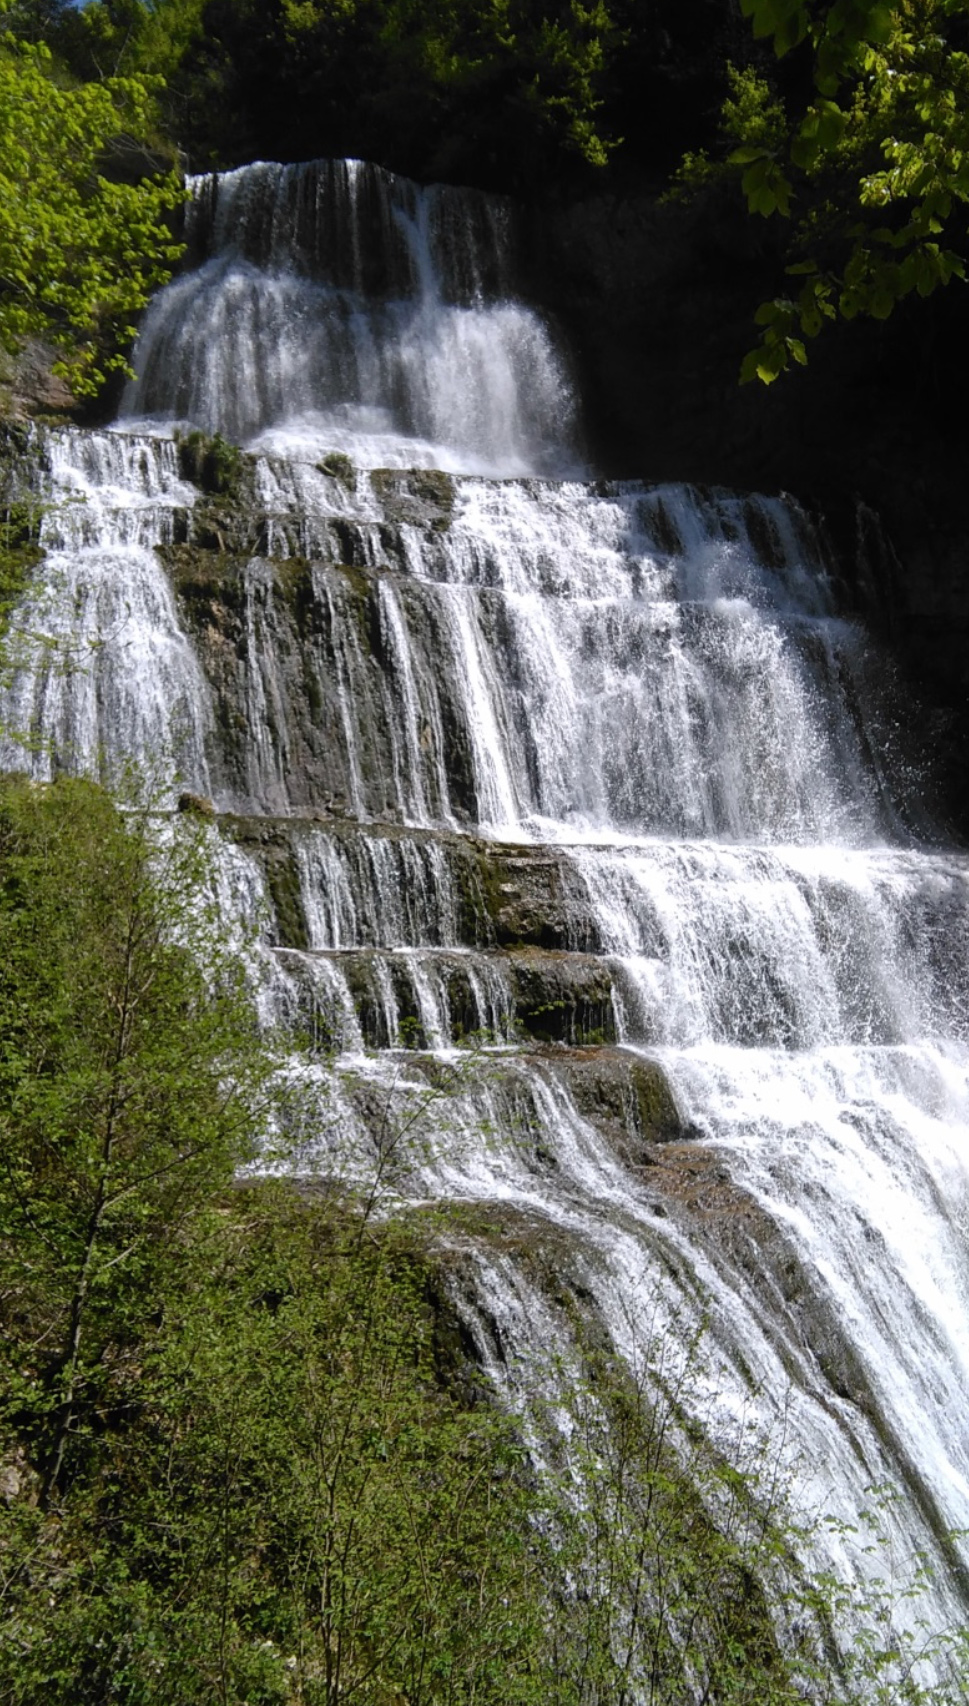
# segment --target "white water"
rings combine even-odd
[[[210,258],[162,292],[149,311],[139,344],[138,379],[125,401],[123,414],[154,426],[181,422],[223,433],[257,451],[313,462],[337,447],[363,466],[434,467],[488,474],[552,473],[576,464],[573,436],[574,408],[564,362],[540,316],[513,297],[510,278],[509,209],[491,200],[441,188],[425,190],[358,161],[300,167],[254,166],[213,179],[192,179],[190,235]]]
[[[27,763],[41,780],[67,769],[116,778],[127,760],[135,760],[153,772],[190,774],[203,792],[209,790],[204,740],[210,721],[209,692],[195,653],[181,628],[171,588],[152,546],[171,542],[176,514],[192,505],[196,493],[179,478],[174,446],[69,430],[46,440],[47,475],[41,541],[46,551],[45,569],[11,618],[5,644],[5,707],[0,722],[0,765],[12,769]]]
[[[454,192],[426,193],[353,165],[322,170],[250,168],[195,196],[202,264],[159,296],[142,333],[139,383],[120,433],[50,435],[45,576],[17,613],[2,712],[5,763],[109,772],[127,757],[166,759],[222,807],[311,819],[293,829],[307,946],[262,954],[266,1009],[308,1014],[316,1047],[342,1050],[338,1068],[309,1063],[328,1102],[318,1155],[359,1170],[372,1150],[375,1108],[421,1133],[402,1157],[401,1193],[483,1203],[547,1247],[632,1358],[641,1333],[709,1316],[708,1362],[698,1399],[707,1426],[727,1444],[745,1416],[796,1459],[803,1502],[854,1523],[877,1483],[899,1495],[882,1518],[898,1561],[924,1551],[939,1569],[930,1618],[940,1628],[965,1605],[966,1542],[939,1535],[969,1526],[969,874],[965,855],[934,846],[921,778],[896,727],[897,690],[887,662],[836,608],[823,545],[794,501],[578,482],[474,477],[561,469],[574,451],[561,367],[539,317],[512,299],[506,210]],[[568,946],[600,955],[622,1050],[663,1063],[689,1135],[667,1166],[631,1167],[574,1105],[558,1054],[517,1051],[515,964],[468,918],[466,830],[519,846],[525,883],[538,845]],[[189,619],[151,547],[185,535],[195,497],[163,432],[181,419],[263,445],[254,483],[269,558],[309,560],[299,621],[267,557],[230,567],[212,552],[213,598]],[[494,1377],[521,1393],[563,1326],[495,1238],[472,1246],[478,1289],[463,1307]],[[446,1098],[432,1094],[421,1062],[398,1051],[410,1028],[447,1063],[469,1030],[494,1040]],[[360,472],[352,487],[311,465],[333,448],[361,462],[461,469],[450,489]],[[850,1579],[885,1572],[848,1533],[818,1534],[816,1546]],[[252,908],[262,890],[245,854],[231,854],[233,905]],[[131,434],[134,406],[152,418],[152,437]]]

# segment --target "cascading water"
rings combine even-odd
[[[261,992],[268,1010],[308,1017],[317,1063],[332,1165],[364,1166],[377,1109],[419,1110],[422,1140],[406,1163],[406,1193],[486,1205],[553,1249],[620,1349],[635,1355],[636,1324],[708,1320],[703,1422],[727,1441],[742,1414],[790,1446],[805,1503],[854,1523],[876,1483],[896,1491],[882,1520],[893,1545],[937,1567],[930,1619],[940,1628],[969,1603],[969,1377],[969,869],[962,854],[933,847],[921,777],[898,730],[890,665],[838,610],[822,544],[796,502],[580,481],[565,364],[539,314],[515,300],[510,210],[468,193],[420,190],[369,166],[251,167],[192,187],[190,229],[199,265],[163,291],[147,315],[123,420],[112,434],[49,433],[40,445],[48,564],[12,621],[2,762],[49,774],[167,756],[185,787],[214,797],[223,817],[226,901],[261,927]],[[514,1391],[523,1365],[546,1368],[550,1313],[508,1251],[481,1238],[468,1323],[493,1374]],[[171,434],[177,424],[224,432],[253,450],[229,496],[201,495],[186,478]],[[473,1033],[491,1039],[462,1089],[429,1100],[429,1051],[453,1064]],[[874,1568],[847,1531],[818,1531],[812,1543],[849,1580]]]
[[[359,161],[291,167],[262,164],[190,183],[189,241],[206,260],[159,296],[148,315],[140,345],[137,384],[129,393],[124,412],[166,423],[180,419],[275,455],[319,456],[336,447],[368,466],[443,466],[477,473],[557,472],[576,459],[571,448],[572,402],[563,361],[541,319],[512,296],[511,209],[489,198],[442,188],[425,190]]]

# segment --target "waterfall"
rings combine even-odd
[[[257,928],[261,1000],[307,1028],[305,1072],[327,1104],[310,1164],[365,1167],[379,1119],[420,1130],[394,1184],[403,1199],[476,1205],[467,1325],[492,1376],[518,1397],[567,1325],[517,1247],[593,1311],[616,1347],[634,1358],[639,1322],[674,1335],[707,1323],[699,1403],[704,1426],[727,1446],[743,1416],[790,1455],[804,1508],[833,1512],[845,1527],[814,1532],[815,1560],[860,1583],[885,1568],[851,1534],[877,1485],[893,1489],[882,1523],[896,1557],[933,1564],[932,1627],[964,1617],[969,1600],[969,1288],[969,863],[933,831],[929,781],[889,659],[842,607],[823,534],[795,500],[583,478],[566,355],[538,311],[516,295],[513,210],[469,192],[421,189],[366,165],[254,166],[190,184],[189,228],[195,263],[148,310],[121,419],[112,432],[46,431],[36,461],[47,562],[12,618],[1,721],[5,765],[111,774],[127,759],[158,760],[219,808],[227,901]],[[189,426],[234,437],[250,451],[228,492],[202,493],[186,478],[173,433]]]
[[[161,293],[149,312],[139,345],[138,381],[129,391],[123,413],[154,425],[181,421],[267,452],[314,461],[337,447],[365,466],[439,466],[480,473],[552,472],[574,463],[574,408],[563,356],[540,316],[512,296],[511,208],[491,198],[445,188],[424,189],[360,161],[285,167],[262,164],[190,182],[189,241],[205,262]]]

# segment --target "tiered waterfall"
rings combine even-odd
[[[568,1332],[527,1245],[631,1355],[638,1337],[708,1325],[697,1400],[705,1426],[728,1443],[741,1417],[784,1446],[805,1505],[853,1523],[878,1483],[895,1492],[882,1517],[892,1545],[937,1567],[932,1618],[941,1625],[968,1602],[969,1417],[969,867],[932,837],[920,768],[904,745],[889,662],[839,609],[838,578],[814,526],[794,501],[585,478],[567,357],[555,331],[517,295],[512,210],[467,192],[421,189],[354,162],[302,167],[254,166],[192,187],[192,264],[149,309],[122,418],[111,432],[39,431],[35,444],[47,559],[13,619],[2,721],[5,765],[108,774],[127,758],[166,766],[181,788],[216,802],[223,897],[261,932],[252,963],[266,1017],[302,1016],[313,1042],[303,1067],[326,1101],[309,1164],[363,1170],[388,1121],[416,1123],[395,1183],[402,1196],[479,1205],[455,1242],[455,1295],[483,1363],[516,1404],[549,1366],[549,1339]],[[193,483],[175,429],[225,433],[249,453],[208,491]],[[871,1567],[850,1532],[820,1529],[813,1541],[848,1578]]]

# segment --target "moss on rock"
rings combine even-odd
[[[319,472],[330,478],[336,479],[351,491],[355,490],[357,481],[356,470],[351,458],[343,452],[334,451],[329,453],[316,465]]]
[[[596,957],[525,949],[509,954],[516,1021],[523,1031],[538,1041],[576,1045],[615,1041],[615,1022],[611,973],[607,965]]]
[[[379,469],[371,473],[371,485],[384,510],[386,520],[391,524],[423,527],[435,532],[446,531],[451,522],[455,500],[455,485],[453,477],[442,470],[430,469],[407,470]]]
[[[557,1058],[551,1063],[567,1085],[580,1113],[598,1127],[627,1164],[649,1165],[653,1147],[681,1141],[691,1136],[677,1106],[665,1069],[658,1061],[623,1048],[578,1049],[565,1059]]]
[[[238,488],[242,471],[243,455],[241,450],[218,433],[210,436],[199,430],[193,430],[185,435],[176,435],[179,470],[182,476],[208,494],[230,494]]]

